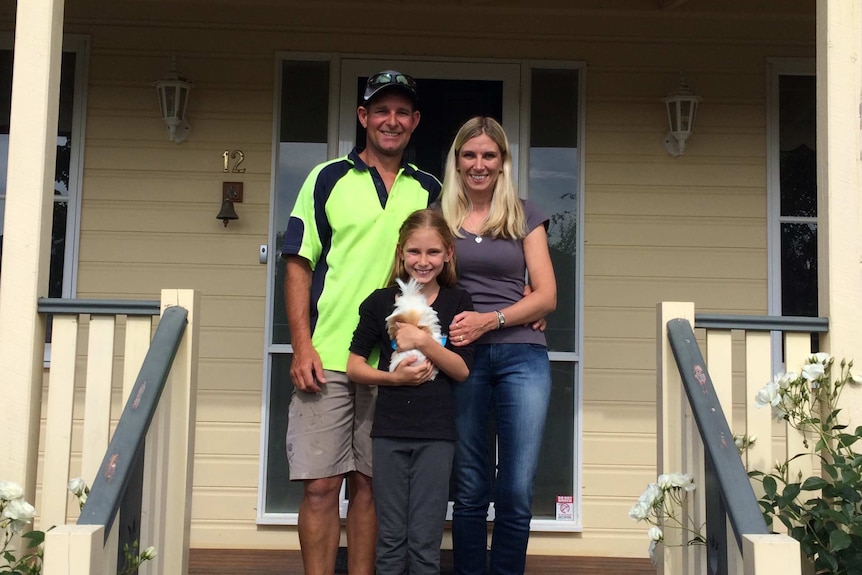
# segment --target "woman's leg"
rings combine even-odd
[[[440,549],[443,536],[449,492],[449,483],[454,452],[454,442],[443,440],[410,440],[414,447],[410,468],[410,479],[409,512],[407,535],[410,575],[440,575]]]
[[[536,473],[551,390],[550,367],[546,347],[528,344],[500,344],[493,346],[494,386],[493,396],[498,442],[498,455],[497,474],[494,491],[495,517],[490,562],[490,574],[495,575],[523,574],[526,552],[529,537],[534,480]]]
[[[377,575],[403,575],[407,565],[407,516],[409,488],[408,467],[410,454],[398,439],[382,438],[372,438],[372,455],[374,463],[373,485],[377,526],[376,559],[375,565]]]
[[[456,575],[484,575],[486,571],[487,541],[487,513],[491,495],[492,473],[489,462],[488,429],[490,416],[491,384],[488,361],[490,345],[476,345],[473,368],[467,381],[453,384],[455,400],[457,439],[453,469],[453,498],[454,502],[452,531],[454,567]]]

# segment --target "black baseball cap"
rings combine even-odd
[[[415,80],[410,76],[394,70],[385,70],[369,76],[366,83],[366,88],[363,97],[363,103],[367,103],[377,95],[386,90],[398,90],[412,101],[414,105],[418,103],[418,99]]]

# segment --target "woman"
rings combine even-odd
[[[448,155],[441,201],[442,212],[456,239],[458,285],[471,294],[475,310],[455,315],[449,336],[455,346],[475,344],[473,369],[465,382],[455,386],[457,442],[454,463],[454,490],[453,537],[455,572],[460,575],[486,574],[487,513],[493,490],[495,516],[490,558],[490,574],[523,573],[530,526],[533,487],[551,388],[550,366],[544,334],[530,325],[556,309],[556,284],[547,241],[548,220],[532,203],[519,199],[514,185],[510,149],[504,130],[496,120],[479,116],[466,122],[457,134]],[[497,475],[493,479],[488,449],[488,427],[492,413],[497,426]]]

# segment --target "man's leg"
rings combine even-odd
[[[375,549],[377,530],[372,487],[372,478],[360,472],[353,472],[348,476],[349,498],[347,517],[348,571],[350,575],[374,575]]]
[[[305,575],[333,575],[340,536],[340,522],[338,509],[340,488],[343,478],[339,476],[304,481],[303,499],[299,509],[298,528]]]
[[[348,475],[349,498],[347,516],[348,568],[350,575],[374,575],[377,526],[373,497],[372,472],[372,441],[370,435],[373,422],[377,391],[376,387],[358,384],[350,384],[355,386],[354,420],[353,425],[353,452],[356,471]]]

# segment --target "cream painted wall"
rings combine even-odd
[[[630,13],[602,9],[603,2],[585,2],[586,9],[551,7],[541,12],[511,1],[500,7],[355,3],[293,3],[285,10],[258,1],[249,13],[219,3],[170,4],[176,19],[165,23],[166,4],[140,2],[122,11],[111,3],[67,0],[67,32],[89,34],[91,41],[78,296],[156,299],[162,287],[193,288],[201,292],[201,335],[192,537],[192,547],[298,548],[295,529],[255,526],[257,496],[266,273],[257,260],[258,245],[267,242],[275,52],[296,51],[448,57],[581,60],[587,62],[583,448],[583,533],[533,535],[530,553],[645,557],[648,541],[645,528],[630,521],[626,512],[655,475],[655,304],[661,300],[694,301],[699,311],[765,314],[767,301],[765,119],[766,61],[767,57],[814,57],[814,13],[804,2],[773,1],[770,14],[743,15],[744,3],[719,4],[691,2],[675,11],[663,12],[651,0]],[[194,82],[189,112],[193,128],[182,146],[168,142],[151,83],[165,74],[174,54],[180,71]],[[685,155],[674,160],[664,152],[665,114],[659,99],[677,86],[679,69],[704,101]],[[216,219],[222,180],[244,181],[244,202],[236,206],[240,219],[225,228]],[[224,149],[242,149],[246,157],[244,174],[222,174]],[[375,22],[372,30],[354,28],[353,22]]]

